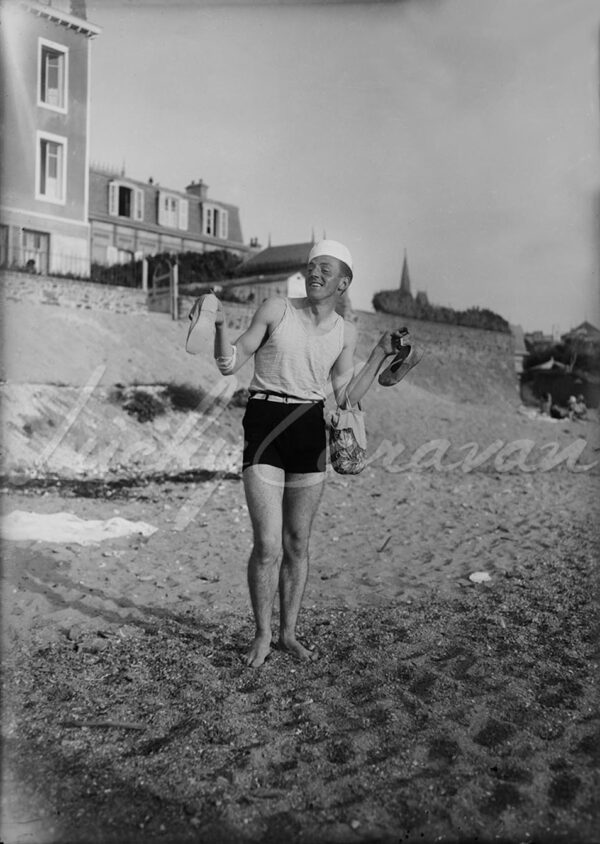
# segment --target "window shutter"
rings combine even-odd
[[[228,212],[224,210],[221,210],[220,215],[220,229],[219,236],[223,239],[228,239]]]
[[[134,192],[134,219],[137,221],[143,221],[144,215],[144,194],[142,189],[136,188]]]
[[[109,193],[108,214],[114,216],[118,216],[118,194],[119,186],[118,182],[110,182],[109,185]]]
[[[162,226],[166,226],[166,206],[167,200],[163,192],[158,192],[158,225]]]
[[[188,201],[183,199],[178,199],[179,209],[179,228],[183,230],[188,230]]]

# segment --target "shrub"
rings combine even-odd
[[[166,410],[164,402],[158,397],[142,389],[135,389],[131,395],[123,405],[123,409],[128,413],[137,417],[139,422],[151,421],[157,416],[165,413]]]
[[[472,327],[509,333],[510,329],[509,323],[502,317],[487,309],[473,307],[460,311],[448,307],[432,305],[428,301],[426,297],[419,296],[415,299],[404,291],[397,290],[379,291],[374,296],[372,302],[375,311],[409,317],[422,320]]]
[[[204,390],[188,384],[172,384],[167,384],[164,390],[165,397],[169,400],[172,407],[176,410],[196,410],[206,395]]]

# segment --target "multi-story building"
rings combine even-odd
[[[0,244],[0,266],[24,267],[36,272],[89,275],[90,244],[88,214],[89,168],[89,95],[90,41],[102,30],[86,20],[85,3],[80,0],[49,0],[45,2],[6,0],[0,6],[0,31],[3,71],[0,77],[0,99],[4,109],[1,165]]]
[[[208,186],[201,180],[193,182],[182,191],[157,185],[151,178],[146,183],[129,178],[122,172],[112,172],[93,166],[90,171],[90,190],[89,217],[91,229],[91,255],[93,263],[104,265],[127,262],[135,258],[167,252],[174,254],[191,251],[198,252],[221,249],[244,258],[251,250],[243,241],[239,210],[236,206],[208,198]]]
[[[89,106],[90,40],[102,30],[87,21],[85,0],[5,0],[0,6],[0,32],[3,72],[0,77],[0,100],[4,109],[1,165],[0,244],[0,267],[16,267],[39,273],[89,277],[91,261],[102,265],[129,262],[133,258],[165,252],[174,253],[223,249],[245,258],[252,249],[243,243],[238,207],[208,197],[207,187],[201,180],[180,191],[128,178],[122,173],[89,166]]]

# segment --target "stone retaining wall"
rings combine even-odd
[[[118,313],[148,313],[146,293],[139,289],[97,283],[73,279],[69,279],[10,271],[0,271],[0,296],[5,300],[53,305],[63,307],[106,310]]]

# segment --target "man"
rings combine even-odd
[[[255,638],[245,658],[249,667],[261,666],[270,652],[272,606],[278,588],[280,612],[279,648],[299,659],[314,659],[314,653],[296,638],[296,624],[307,580],[310,530],[322,495],[325,475],[326,435],[323,409],[330,379],[338,406],[358,403],[371,385],[386,357],[398,353],[396,333],[384,332],[360,372],[353,372],[357,335],[355,325],[344,321],[335,310],[352,281],[352,258],[347,248],[336,241],[324,240],[313,246],[308,259],[305,297],[294,299],[272,297],[260,304],[247,330],[232,344],[229,339],[224,312],[219,302],[215,316],[215,359],[222,374],[233,374],[253,356],[255,369],[243,423],[245,439],[243,462],[243,480],[254,540],[248,564],[248,584],[256,628]],[[281,549],[284,553],[278,568]]]

